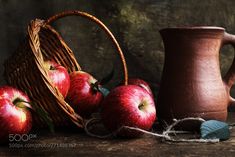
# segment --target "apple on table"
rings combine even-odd
[[[31,129],[32,125],[32,117],[30,112],[27,108],[31,108],[30,104],[26,102],[30,102],[28,96],[19,90],[15,88],[8,86],[2,86],[4,87],[0,87],[0,129],[1,127],[0,136],[0,140],[1,142],[5,142],[8,138],[9,134],[24,134],[28,133]]]
[[[138,131],[127,129],[121,129],[123,126],[134,127],[146,130],[149,130],[152,126],[156,118],[156,113],[155,104],[152,95],[145,89],[137,85],[126,85],[122,86],[119,86],[110,91],[107,97],[106,96],[101,105],[101,116],[103,123],[106,128],[112,132],[117,132],[117,135],[124,137],[137,137],[143,134]]]

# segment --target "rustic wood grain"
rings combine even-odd
[[[200,157],[204,156],[227,157],[234,157],[235,153],[235,127],[231,132],[231,137],[229,140],[214,144],[208,143],[180,143],[164,142],[157,138],[150,136],[146,135],[140,138],[134,139],[99,139],[91,137],[86,135],[80,131],[69,128],[63,128],[58,131],[54,134],[49,134],[47,130],[36,131],[37,137],[36,139],[30,140],[29,144],[34,144],[35,147],[31,148],[10,148],[6,146],[0,148],[0,156],[65,156],[84,156],[88,157],[99,156],[105,156],[109,157],[114,156],[137,156],[170,157]],[[235,121],[235,113],[229,113],[228,123],[231,123]],[[39,144],[43,145],[47,144],[47,147],[38,146],[37,149],[35,145],[39,145]]]

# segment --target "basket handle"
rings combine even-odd
[[[123,66],[124,76],[124,85],[127,85],[128,83],[128,72],[126,63],[124,55],[116,39],[109,29],[105,26],[105,24],[100,21],[100,20],[93,16],[85,12],[82,12],[77,10],[73,10],[71,11],[67,11],[59,13],[49,18],[45,21],[45,24],[49,24],[61,18],[68,16],[80,16],[88,19],[94,22],[100,26],[110,38],[114,44],[118,52]]]

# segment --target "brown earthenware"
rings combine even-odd
[[[224,28],[218,27],[178,27],[176,28],[168,28],[160,30],[161,35],[164,43],[165,51],[165,60],[160,89],[158,97],[157,108],[158,116],[160,121],[170,121],[174,118],[178,119],[186,117],[201,117],[205,119],[212,119],[225,121],[227,116],[227,107],[231,104],[235,104],[233,99],[230,95],[230,90],[235,80],[235,60],[226,75],[222,78],[221,76],[219,58],[219,53],[222,46],[226,44],[232,44],[235,48],[235,36],[225,32]]]

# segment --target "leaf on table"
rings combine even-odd
[[[109,93],[110,92],[107,88],[101,87],[100,86],[99,90],[102,94],[105,98]]]
[[[45,123],[46,123],[51,133],[54,133],[55,132],[54,129],[53,121],[52,120],[48,113],[43,109],[39,107],[34,106],[34,110],[40,117],[41,118],[42,118]]]
[[[106,76],[105,77],[101,79],[100,84],[103,85],[107,84],[113,77],[114,75],[114,68],[112,68],[111,72]]]
[[[210,121],[206,121],[202,123],[200,128],[201,134],[201,138],[204,139],[215,139],[226,140],[230,138],[230,134],[229,125],[226,123],[220,121],[214,120],[208,120]]]
[[[37,114],[38,114],[39,117],[43,119],[46,124],[48,125],[49,129],[52,132],[50,133],[54,133],[54,127],[53,122],[51,118],[47,112],[43,109],[35,105],[35,104],[31,102],[27,102],[23,100],[19,99],[16,100],[19,105],[19,107],[23,108],[25,107],[33,111]]]

